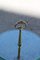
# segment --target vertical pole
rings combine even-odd
[[[18,60],[20,60],[20,56],[21,44],[21,28],[19,31],[19,35],[18,46]]]

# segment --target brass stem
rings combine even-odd
[[[18,60],[20,60],[20,56],[21,44],[21,28],[19,31],[19,35],[18,46]]]

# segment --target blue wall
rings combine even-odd
[[[35,34],[30,31],[27,31],[23,30],[22,33],[22,41],[21,54],[22,59],[27,60],[33,60],[37,58],[38,57],[40,57],[40,37],[39,36]],[[19,31],[17,30],[11,30],[13,31],[8,31],[1,34],[0,35],[0,56],[6,59],[7,60],[12,60],[16,58],[17,57],[18,47],[18,37]]]

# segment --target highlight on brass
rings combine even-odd
[[[21,21],[17,21],[15,25],[14,25],[16,29],[25,29],[27,24],[27,22],[25,21],[19,20]]]

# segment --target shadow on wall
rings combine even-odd
[[[40,57],[39,57],[35,60],[40,60]]]
[[[0,57],[0,60],[6,60],[4,58]]]

